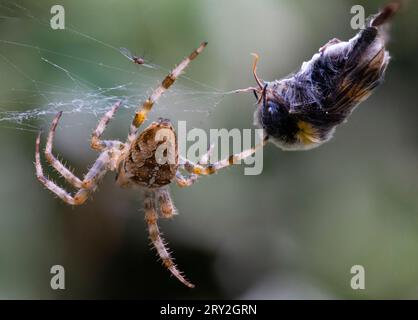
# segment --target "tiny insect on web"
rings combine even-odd
[[[140,65],[141,65],[145,64],[145,60],[141,57],[134,55],[126,48],[120,48],[120,51],[122,54],[123,55],[134,63]]]

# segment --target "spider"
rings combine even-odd
[[[121,102],[116,102],[100,120],[91,137],[91,148],[99,152],[99,156],[83,179],[79,179],[52,154],[52,149],[56,128],[62,115],[61,111],[55,116],[48,134],[45,151],[45,158],[59,174],[71,185],[78,190],[73,196],[44,175],[40,159],[40,144],[41,132],[37,135],[36,142],[35,163],[37,180],[66,203],[72,205],[81,205],[87,200],[90,194],[96,190],[99,182],[108,171],[117,171],[116,184],[124,188],[131,187],[142,187],[145,191],[144,203],[145,217],[151,242],[158,254],[164,266],[180,281],[188,287],[193,288],[193,284],[187,280],[175,265],[157,224],[158,218],[172,218],[176,213],[169,191],[168,186],[173,182],[182,187],[189,187],[196,181],[198,176],[210,175],[225,167],[232,165],[255,152],[260,145],[254,147],[220,161],[211,164],[207,164],[208,153],[204,154],[198,163],[194,163],[186,159],[180,162],[178,153],[177,138],[170,120],[161,118],[151,124],[140,133],[139,128],[146,119],[152,107],[164,93],[178,78],[189,64],[193,60],[203,51],[207,44],[205,41],[165,77],[161,84],[138,109],[130,126],[128,137],[125,143],[113,140],[102,140],[101,137],[110,120],[121,105]],[[172,146],[162,153],[173,161],[162,162],[157,153],[164,144]],[[159,138],[159,132],[164,132],[164,139]]]

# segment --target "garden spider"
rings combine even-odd
[[[144,207],[145,211],[145,219],[148,227],[149,237],[164,265],[177,279],[190,288],[195,287],[182,274],[175,265],[160,233],[157,223],[159,216],[163,218],[172,218],[176,213],[169,192],[168,185],[174,181],[181,187],[191,186],[196,180],[199,175],[210,175],[222,168],[232,165],[249,156],[262,146],[265,142],[221,161],[211,164],[203,164],[202,160],[196,164],[186,159],[179,163],[177,140],[174,129],[169,120],[160,118],[140,133],[138,129],[145,120],[152,107],[162,95],[175,81],[182,73],[191,61],[201,53],[208,43],[204,42],[165,77],[161,84],[138,109],[130,126],[129,134],[125,143],[119,141],[101,140],[101,136],[110,120],[120,106],[120,102],[115,103],[107,113],[101,118],[97,127],[92,133],[91,146],[94,150],[99,151],[100,155],[82,180],[77,177],[58,160],[52,153],[52,147],[56,128],[62,112],[58,113],[53,121],[48,135],[45,152],[45,157],[55,170],[64,177],[67,182],[78,190],[73,196],[44,175],[40,160],[40,142],[41,132],[37,135],[36,144],[35,165],[37,178],[44,186],[66,203],[72,205],[80,205],[84,203],[91,193],[95,191],[99,182],[108,171],[117,171],[116,183],[122,187],[130,187],[139,186],[145,189]],[[161,162],[158,156],[158,152],[163,144],[167,144],[165,156],[171,157],[172,161]],[[158,138],[160,132],[164,132],[162,140]],[[204,154],[202,159],[208,158],[208,154]],[[187,172],[185,177],[180,170]]]

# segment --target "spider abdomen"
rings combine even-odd
[[[177,165],[168,163],[162,164],[158,163],[155,154],[156,150],[153,150],[153,153],[149,154],[141,152],[139,145],[136,150],[132,150],[127,160],[125,160],[125,167],[131,175],[130,179],[137,184],[150,188],[158,188],[170,184],[175,175],[177,169]]]
[[[164,119],[160,119],[156,122],[154,122],[139,135],[132,143],[126,157],[120,167],[117,183],[123,186],[130,184],[134,184],[150,188],[159,188],[169,184],[175,177],[178,166],[178,156],[177,139],[173,128],[168,120]]]

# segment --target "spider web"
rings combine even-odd
[[[99,116],[109,109],[111,105],[118,101],[122,101],[123,109],[136,109],[149,95],[171,69],[146,60],[144,65],[135,64],[124,56],[119,47],[80,31],[66,22],[65,30],[52,31],[49,24],[49,17],[43,18],[35,14],[33,8],[29,9],[16,2],[0,0],[0,30],[14,30],[10,35],[0,31],[0,74],[11,75],[20,86],[10,86],[4,78],[0,92],[0,127],[28,131],[38,131],[40,127],[47,126],[52,116],[61,110],[66,114],[77,114]],[[226,95],[230,94],[234,91],[226,92],[183,75],[158,103],[157,110],[153,110],[153,116],[161,116],[177,120],[176,115],[181,114],[181,119],[187,119],[187,114],[195,118],[206,119]],[[57,43],[61,41],[64,32],[66,41],[72,41],[76,45],[86,46],[94,52],[100,51],[100,57],[89,55],[86,49],[79,54],[68,53],[52,42],[50,46],[39,46],[36,38],[42,38],[45,33],[55,33],[60,33]],[[34,40],[28,41],[24,30],[32,30]],[[49,7],[42,8],[42,12],[49,12]],[[26,41],[19,41],[22,37]]]

